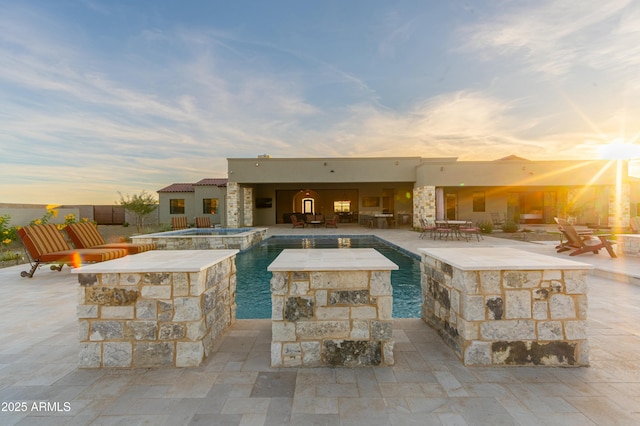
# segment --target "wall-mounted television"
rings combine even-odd
[[[272,198],[256,198],[256,208],[272,208]]]

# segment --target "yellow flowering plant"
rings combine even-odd
[[[5,214],[5,215],[0,216],[0,260],[4,260],[7,255],[5,252],[6,248],[10,246],[17,238],[17,227],[13,226],[9,226],[11,218],[10,215]]]

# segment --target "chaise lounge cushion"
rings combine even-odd
[[[83,249],[126,249],[129,254],[135,254],[155,249],[156,245],[152,243],[148,244],[128,243],[124,242],[112,243],[106,243],[104,239],[98,231],[95,225],[89,222],[77,223],[68,225],[65,230],[76,248]]]
[[[35,271],[41,263],[73,264],[78,262],[85,263],[90,263],[106,261],[126,256],[128,250],[120,248],[80,249],[72,249],[64,239],[60,231],[52,224],[47,224],[43,225],[27,226],[18,230],[18,234],[21,238],[33,262],[32,267],[30,271],[21,273],[22,276],[32,277]]]

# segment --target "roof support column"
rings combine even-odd
[[[253,226],[253,187],[243,187],[243,200],[244,198],[243,209],[244,214],[243,217],[243,226]]]
[[[413,188],[413,227],[420,227],[420,218],[430,221],[436,220],[436,198],[435,196],[436,190],[435,186],[422,186]]]
[[[226,226],[232,228],[237,228],[238,226],[240,215],[240,185],[236,182],[228,182],[227,187],[227,196],[226,209],[227,213],[226,222]]]

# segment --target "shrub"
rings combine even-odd
[[[483,221],[478,224],[478,226],[480,229],[482,233],[489,234],[493,232],[494,227],[492,222],[488,221]]]
[[[503,224],[501,228],[503,232],[508,233],[513,233],[517,232],[519,228],[517,223],[510,221],[508,221]]]

